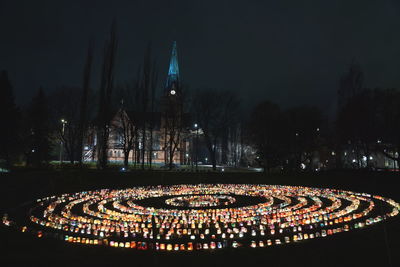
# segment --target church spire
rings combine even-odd
[[[175,90],[177,90],[179,86],[180,79],[179,78],[179,70],[178,61],[177,50],[176,41],[174,41],[173,44],[168,74],[166,85],[166,91]]]

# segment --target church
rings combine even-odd
[[[184,95],[182,91],[182,86],[180,78],[179,71],[177,48],[176,42],[173,42],[172,50],[167,78],[160,100],[160,104],[159,111],[150,114],[146,113],[146,118],[153,118],[153,127],[134,125],[137,124],[127,113],[123,108],[120,108],[111,121],[110,126],[107,153],[109,162],[113,163],[118,163],[127,162],[131,164],[148,164],[175,165],[190,164],[194,158],[193,153],[194,133],[189,126],[188,114],[184,112],[183,107]],[[97,161],[97,141],[95,129],[91,129],[88,134],[87,141],[84,147],[84,161],[88,162],[93,161]]]

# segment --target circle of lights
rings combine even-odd
[[[47,237],[61,238],[67,242],[145,250],[151,249],[163,251],[184,251],[247,247],[256,248],[320,238],[368,226],[398,215],[400,207],[394,200],[380,196],[341,190],[295,186],[238,184],[198,184],[149,187],[138,187],[119,190],[106,189],[53,196],[40,199],[29,209],[29,221],[25,225],[17,222],[5,214],[2,219],[3,224],[35,235],[40,238]],[[157,208],[141,204],[147,200],[167,198],[164,204],[180,206],[180,209],[167,207]],[[247,205],[237,200],[241,197],[252,197],[260,199],[257,204]]]
[[[235,198],[231,196],[221,195],[191,195],[187,196],[184,196],[176,197],[165,200],[165,202],[167,205],[183,207],[203,207],[203,208],[207,207],[226,206],[234,203],[236,200]]]

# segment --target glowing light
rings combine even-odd
[[[324,237],[369,226],[399,214],[400,205],[393,200],[379,196],[333,189],[324,189],[295,186],[240,184],[206,184],[190,185],[139,187],[116,190],[104,189],[42,198],[32,205],[29,230],[25,226],[21,226],[4,214],[2,221],[5,226],[16,227],[17,231],[36,233],[38,238],[52,236],[51,232],[64,233],[62,241],[90,245],[100,245],[124,249],[172,251],[211,250],[227,248],[254,248],[279,245]],[[164,199],[165,204],[174,206],[154,208],[139,204],[149,198],[156,199]],[[257,203],[249,205],[239,201],[243,198],[257,198]],[[381,210],[388,210],[383,215]],[[375,208],[385,206],[385,209]]]

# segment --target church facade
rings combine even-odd
[[[193,135],[188,126],[188,118],[183,109],[184,100],[179,72],[177,49],[176,42],[173,45],[167,78],[161,98],[159,111],[145,114],[147,118],[152,118],[153,126],[141,128],[128,115],[124,108],[120,108],[111,121],[110,126],[107,153],[109,162],[123,162],[127,160],[129,164],[136,163],[152,163],[166,165],[171,163],[176,164],[191,164],[193,156],[192,154]],[[89,130],[87,141],[84,147],[84,161],[88,162],[93,161],[97,161],[97,147],[96,129]],[[127,145],[127,139],[132,143]],[[128,146],[130,147],[129,152],[126,153]]]

